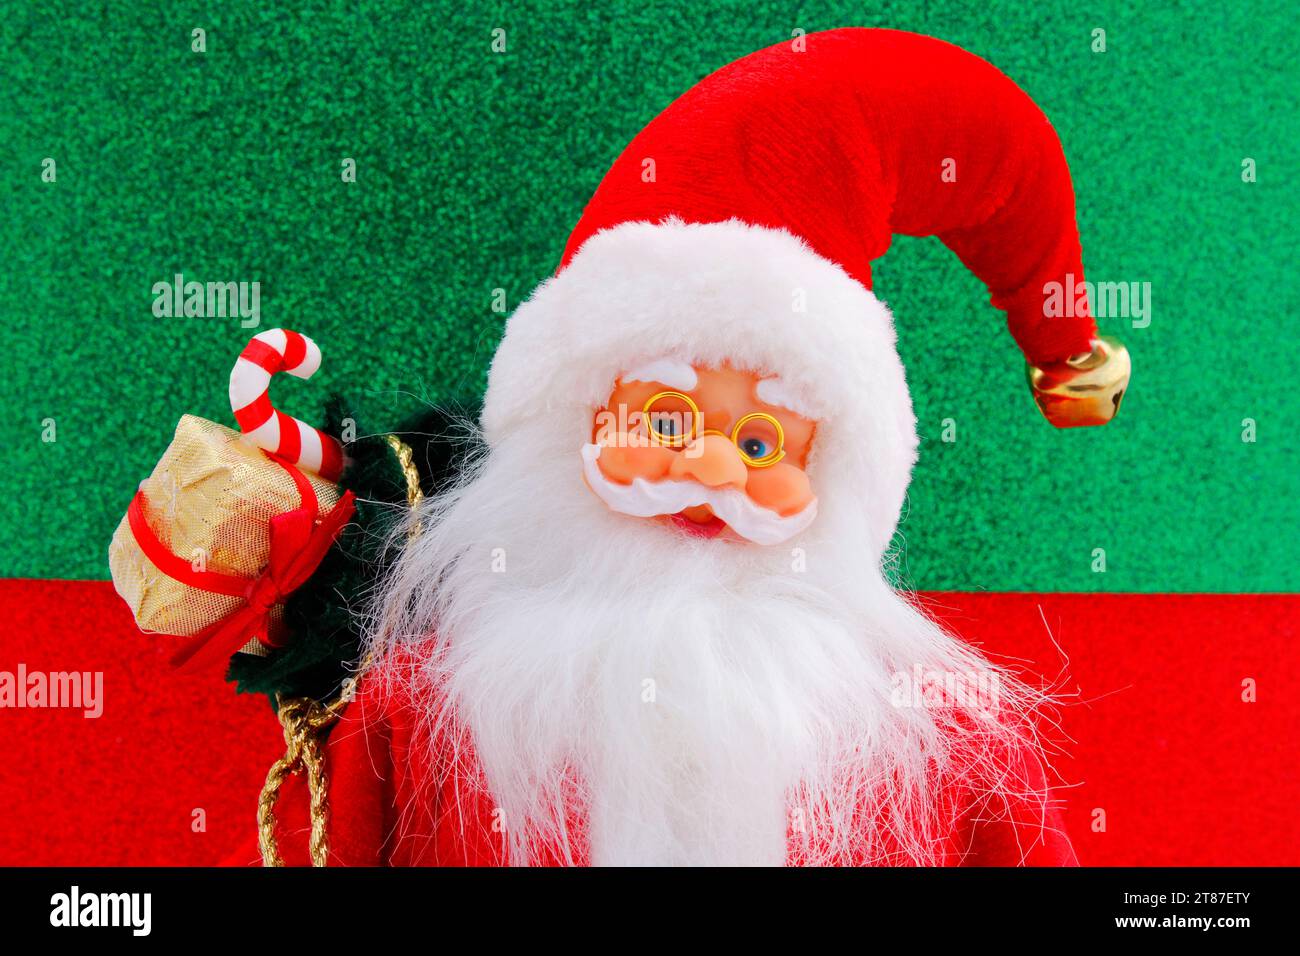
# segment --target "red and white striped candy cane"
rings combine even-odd
[[[322,363],[320,349],[312,339],[293,331],[279,328],[258,333],[242,351],[231,373],[229,391],[232,410],[241,430],[251,442],[275,455],[331,481],[336,481],[342,471],[345,459],[341,445],[336,439],[305,423],[274,408],[269,398],[269,386],[272,376],[281,371],[308,380]]]

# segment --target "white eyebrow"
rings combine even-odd
[[[757,384],[755,390],[757,397],[766,404],[787,409],[806,418],[812,419],[817,417],[809,411],[796,392],[786,383],[779,378],[774,377],[760,380]]]
[[[686,391],[694,390],[698,383],[698,377],[694,368],[688,363],[670,358],[661,358],[623,374],[621,379],[623,383],[636,382],[661,383],[677,390]]]

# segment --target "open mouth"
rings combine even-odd
[[[714,538],[727,527],[727,523],[722,519],[712,514],[703,520],[695,520],[687,516],[684,511],[667,517],[667,521],[689,535],[704,538]]]

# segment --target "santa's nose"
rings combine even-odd
[[[675,457],[669,469],[670,478],[690,479],[710,487],[734,487],[743,489],[747,481],[748,471],[735,445],[727,438],[720,435],[707,434],[692,442]]]

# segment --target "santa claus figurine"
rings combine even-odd
[[[700,81],[637,136],[607,174],[570,238],[559,269],[511,317],[491,368],[481,419],[482,446],[449,481],[426,493],[399,530],[366,622],[364,668],[318,760],[329,792],[309,795],[310,773],[285,780],[261,838],[284,862],[356,865],[596,864],[1073,864],[1035,728],[1041,694],[930,620],[889,585],[883,567],[917,455],[917,431],[889,308],[871,292],[871,264],[898,234],[938,236],[986,285],[1028,361],[1038,405],[1055,425],[1103,423],[1115,414],[1127,379],[1127,354],[1099,336],[1086,309],[1048,316],[1046,294],[1083,273],[1069,172],[1055,132],[1028,96],[991,65],[945,42],[897,31],[848,29],[810,35],[753,54]]]

